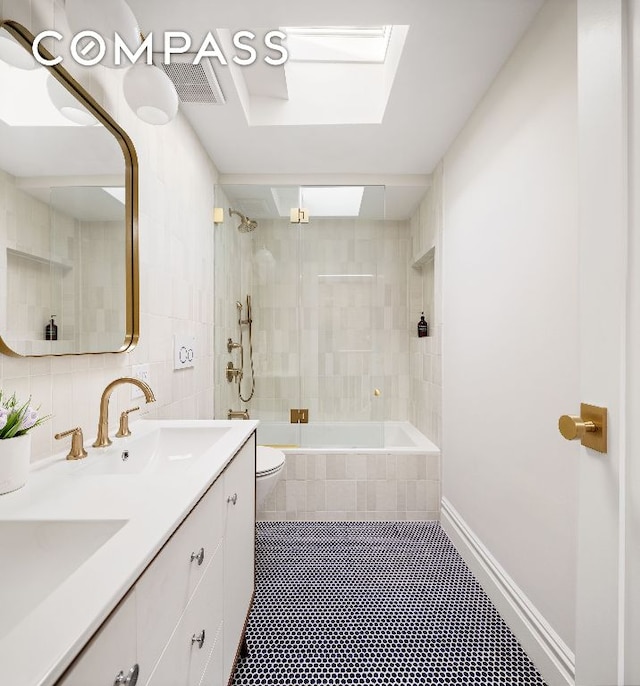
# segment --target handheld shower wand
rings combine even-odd
[[[253,356],[252,333],[252,319],[251,296],[247,295],[246,299],[247,311],[247,318],[244,320],[240,319],[240,339],[243,343],[242,334],[242,325],[247,325],[248,329],[249,356],[251,376],[251,389],[248,397],[243,397],[241,380],[238,385],[238,391],[239,397],[242,402],[249,402],[252,398],[255,392],[255,376]],[[242,362],[242,367],[244,370],[244,348],[241,348]]]

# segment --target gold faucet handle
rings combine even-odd
[[[131,413],[140,409],[139,406],[137,406],[122,412],[120,416],[119,428],[115,436],[119,438],[128,436],[132,435],[128,425],[128,415]]]
[[[70,450],[66,457],[67,460],[75,460],[85,458],[87,454],[83,444],[84,441],[81,427],[77,427],[54,435],[55,440],[59,440],[68,436],[71,435],[72,437]]]

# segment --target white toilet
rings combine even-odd
[[[286,458],[283,451],[271,447],[258,445],[256,455],[256,511],[260,511],[267,497],[274,487],[285,465]]]

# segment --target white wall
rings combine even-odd
[[[578,410],[577,229],[576,5],[572,1],[548,1],[444,159],[443,334],[443,493],[473,532],[568,646],[574,647],[575,623],[577,464],[568,457],[557,429],[558,416]],[[594,313],[593,333],[598,336],[597,317]]]
[[[53,413],[53,419],[33,432],[33,458],[37,459],[64,447],[53,440],[53,433],[81,425],[88,442],[95,438],[100,394],[110,380],[130,374],[132,365],[142,363],[151,364],[151,384],[158,402],[142,408],[151,416],[178,418],[213,418],[213,191],[217,173],[190,126],[181,115],[166,127],[155,127],[139,121],[122,98],[122,71],[97,68],[80,71],[68,60],[64,63],[92,93],[100,83],[105,94],[103,104],[132,138],[138,154],[140,191],[139,201],[141,333],[139,346],[128,354],[87,355],[60,358],[20,359],[0,356],[0,388],[27,397],[31,395],[44,413]],[[51,0],[0,0],[0,17],[19,21],[35,34],[46,28],[67,30],[62,5]],[[173,371],[173,336],[177,332],[197,337],[196,366],[190,370]],[[133,406],[128,387],[112,396],[110,412],[111,428],[115,430],[120,410]]]

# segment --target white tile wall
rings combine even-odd
[[[125,237],[120,224],[112,222],[89,222],[83,221],[78,228],[79,238],[78,243],[80,254],[77,259],[81,267],[78,290],[82,292],[79,322],[83,325],[75,332],[79,345],[86,350],[116,349],[123,344],[123,335],[125,324],[120,294],[126,282],[125,265],[122,257],[125,253]]]
[[[241,355],[240,350],[236,349],[229,353],[227,349],[227,341],[229,337],[235,342],[240,342],[241,330],[238,324],[238,310],[235,305],[238,300],[243,306],[243,318],[246,318],[246,296],[252,293],[251,280],[251,256],[253,249],[253,233],[240,233],[237,229],[238,219],[229,215],[229,201],[221,186],[215,188],[215,205],[224,210],[224,221],[214,226],[215,272],[215,294],[214,369],[216,419],[226,419],[229,409],[236,410],[253,409],[251,403],[241,402],[238,393],[238,383],[226,381],[225,371],[228,362],[233,362],[235,369],[240,367]],[[247,397],[250,390],[249,376],[248,331],[246,325],[242,330],[243,341],[246,348],[245,354],[247,371],[246,377],[243,381],[243,397]]]
[[[408,418],[437,444],[440,437],[440,349],[441,322],[439,276],[441,219],[430,195],[426,196],[411,222],[367,222],[351,219],[316,219],[303,228],[285,221],[261,220],[252,234],[239,234],[228,217],[226,196],[218,189],[216,205],[225,207],[225,223],[216,226],[216,322],[224,325],[216,328],[216,405],[221,419],[229,408],[249,407],[253,419],[288,421],[289,407],[309,407],[311,421],[352,420],[404,420]],[[438,519],[440,495],[440,460],[418,456],[319,453],[312,456],[294,453],[289,456],[286,469],[259,517],[266,519],[362,520],[367,519]],[[237,339],[237,312],[233,304],[250,292],[253,297],[253,344],[257,386],[252,402],[238,403],[236,385],[224,382],[223,371],[228,360],[238,361],[238,353],[226,353],[227,336]],[[436,243],[435,259],[418,270],[409,267],[415,255]],[[423,308],[432,327],[430,338],[417,340],[416,325]],[[382,397],[372,396],[375,387],[382,389]],[[436,189],[441,182],[441,172],[435,174]]]
[[[62,448],[53,442],[53,433],[78,425],[82,426],[88,441],[93,441],[97,423],[100,394],[109,381],[131,373],[132,364],[150,363],[151,385],[157,397],[155,405],[143,406],[143,414],[168,418],[211,418],[213,414],[214,385],[213,350],[213,193],[216,171],[190,126],[181,115],[165,127],[155,127],[141,122],[129,109],[122,96],[122,72],[97,67],[82,71],[66,60],[65,65],[91,90],[98,84],[103,88],[105,107],[131,136],[138,154],[140,190],[139,201],[141,334],[139,346],[130,353],[35,359],[0,358],[0,386],[7,391],[33,397],[43,413],[53,413],[53,419],[33,432],[33,458],[38,459]],[[46,28],[66,27],[61,4],[50,0],[0,0],[0,16],[17,20],[35,33]],[[194,369],[173,372],[173,336],[176,332],[194,335],[198,342],[198,356]],[[119,411],[131,406],[130,388],[120,388],[111,400],[110,425],[115,429]]]
[[[258,514],[259,520],[295,520],[302,521],[317,520],[336,521],[438,519],[440,498],[440,455],[375,453],[317,453],[311,454],[288,452],[285,467],[272,493],[268,496],[262,509]]]
[[[57,210],[51,211],[49,206],[17,187],[16,179],[0,169],[0,292],[7,294],[0,304],[0,325],[4,339],[11,348],[23,353],[45,352],[54,345],[54,352],[64,352],[65,338],[68,342],[67,349],[73,350],[75,332],[72,313],[67,311],[67,303],[75,300],[76,285],[73,270],[69,268],[74,262],[74,248],[77,231],[76,220]],[[44,342],[45,327],[51,314],[56,314],[60,342],[53,344]],[[15,307],[7,308],[7,302],[13,303]]]
[[[252,405],[256,417],[269,420],[288,420],[288,408],[301,406],[309,409],[310,421],[407,419],[409,411],[410,372],[408,356],[407,319],[408,291],[407,268],[410,246],[408,223],[328,218],[312,218],[306,226],[291,225],[286,221],[261,221],[253,239],[254,324],[257,389]],[[381,388],[382,396],[372,395],[375,388]]]
[[[443,171],[441,162],[432,174],[432,184],[410,221],[412,248],[412,262],[414,267],[409,270],[409,290],[410,310],[415,320],[410,326],[409,338],[411,366],[410,392],[411,402],[409,420],[437,445],[441,445],[442,425],[442,373],[441,346],[443,326],[441,275],[443,218],[442,211],[442,183]],[[421,311],[425,311],[425,318],[429,325],[429,337],[417,338],[417,323]],[[428,252],[431,256],[426,261],[422,259]]]

